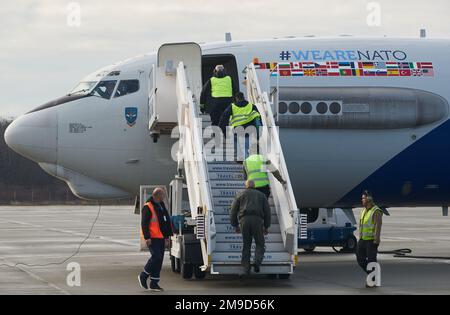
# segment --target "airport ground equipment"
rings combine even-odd
[[[356,229],[356,221],[352,209],[344,209],[336,208],[334,209],[318,208],[312,209],[302,209],[301,212],[307,215],[308,219],[307,228],[307,238],[303,239],[299,237],[298,244],[299,248],[303,249],[308,252],[312,252],[317,247],[342,247],[342,252],[353,252],[356,250],[357,240],[353,233]]]
[[[242,236],[236,233],[230,224],[229,211],[232,202],[238,192],[244,189],[243,165],[224,157],[224,151],[234,147],[234,143],[229,141],[224,145],[212,139],[214,132],[208,116],[199,114],[199,100],[202,86],[201,67],[201,47],[194,43],[164,44],[159,50],[157,63],[150,74],[149,95],[149,129],[156,142],[160,136],[169,134],[170,129],[177,126],[177,131],[171,134],[179,141],[172,151],[178,165],[178,171],[170,186],[169,194],[171,214],[176,221],[175,235],[171,239],[171,252],[172,271],[181,273],[184,278],[203,278],[208,271],[212,274],[241,274],[243,270],[241,264]],[[288,185],[283,186],[270,174],[272,225],[266,238],[266,251],[260,273],[278,275],[282,278],[287,278],[292,273],[297,262],[297,239],[300,216],[291,185],[279,138],[270,101],[267,92],[261,90],[255,65],[251,64],[247,68],[247,92],[249,100],[258,107],[265,128],[261,136],[263,144],[260,149],[278,168]],[[302,231],[300,235],[306,235],[306,231]],[[252,247],[252,259],[254,254]]]

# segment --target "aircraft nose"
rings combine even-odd
[[[44,162],[56,164],[57,156],[57,119],[55,110],[41,110],[43,111],[34,112],[20,117],[12,122],[5,132],[4,138],[7,145],[13,150],[27,158],[40,163]]]

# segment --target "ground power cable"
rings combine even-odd
[[[79,254],[82,247],[90,238],[92,234],[94,228],[100,216],[101,212],[101,204],[99,204],[99,208],[96,216],[87,235],[82,241],[77,248],[75,252],[68,257],[63,260],[59,262],[53,262],[45,264],[35,264],[17,263],[13,265],[4,263],[0,265],[1,268],[3,266],[16,269],[20,266],[22,266],[32,268],[42,267],[55,266],[63,265],[64,264]]]
[[[420,259],[441,260],[450,260],[450,257],[436,256],[430,256],[410,255],[406,255],[412,253],[412,250],[408,248],[404,248],[402,249],[398,249],[390,251],[381,251],[378,253],[383,254],[392,254],[396,258],[403,258]]]

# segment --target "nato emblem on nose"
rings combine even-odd
[[[134,107],[129,107],[125,108],[125,116],[128,126],[133,127],[136,123],[137,118],[138,114],[138,108]]]

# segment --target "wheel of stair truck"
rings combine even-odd
[[[181,256],[181,272],[183,279],[191,279],[194,273],[194,267],[197,266],[203,265],[203,261],[200,242],[194,234],[185,234],[182,239]],[[197,275],[196,273],[196,279],[201,279]],[[202,277],[201,273],[197,274]]]
[[[205,278],[206,276],[206,271],[202,271],[200,268],[200,265],[195,265],[193,269],[194,269],[194,274],[196,279],[200,280]]]
[[[184,280],[185,279],[191,279],[193,275],[194,269],[192,264],[188,263],[181,263],[181,274]]]
[[[350,252],[352,253],[356,251],[357,244],[357,240],[355,236],[353,235],[351,235],[346,241],[344,246],[343,249],[344,252]]]
[[[315,250],[315,246],[311,245],[307,245],[309,246],[303,248],[305,252],[306,251],[307,253],[311,253]]]
[[[279,273],[278,278],[282,280],[286,280],[290,278],[290,274],[280,274]]]

